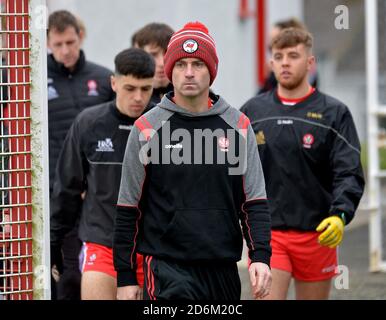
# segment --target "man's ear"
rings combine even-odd
[[[82,47],[83,43],[83,42],[85,38],[85,34],[84,31],[80,30],[79,33],[80,43]]]
[[[49,35],[50,31],[47,32],[46,40],[47,48],[51,50],[52,48],[50,46]]]
[[[116,77],[113,75],[110,76],[110,81],[111,87],[114,92],[116,92]]]
[[[308,71],[312,70],[315,64],[316,60],[316,59],[314,55],[310,55],[308,58],[308,60],[307,67]]]
[[[272,71],[273,69],[273,58],[270,58],[269,60],[269,64]]]

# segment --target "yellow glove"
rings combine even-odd
[[[343,238],[344,230],[344,222],[341,217],[335,216],[330,216],[332,217],[325,218],[318,226],[316,230],[318,232],[322,232],[318,238],[320,244],[327,247],[334,248],[339,245]]]

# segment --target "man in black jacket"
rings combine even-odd
[[[79,237],[84,242],[81,291],[82,299],[116,299],[116,273],[113,267],[112,250],[112,236],[121,172],[121,166],[128,137],[135,121],[144,111],[150,100],[155,66],[153,58],[141,49],[132,48],[121,52],[115,57],[115,74],[111,79],[111,85],[116,94],[116,100],[93,107],[83,111],[76,119],[68,133],[58,160],[52,197],[51,236],[52,247],[59,248],[66,232],[72,229],[80,215]],[[86,184],[87,191],[83,201],[81,196]],[[143,272],[138,275],[143,278]]]
[[[263,297],[269,293],[271,280],[269,265],[271,252],[270,245],[270,218],[267,205],[263,175],[253,133],[248,118],[209,90],[217,74],[218,60],[214,41],[203,24],[197,22],[187,24],[171,38],[165,57],[165,73],[173,83],[175,91],[164,96],[159,104],[136,121],[128,141],[122,168],[122,175],[114,233],[113,253],[118,285],[118,299],[140,299],[140,290],[136,273],[136,252],[144,255],[145,284],[143,293],[146,299],[158,300],[189,299],[194,300],[203,299],[240,300],[241,286],[236,262],[240,260],[243,246],[242,230],[249,249],[249,256],[252,261],[249,270],[254,298]],[[239,223],[241,219],[243,231]]]
[[[343,238],[344,228],[353,218],[364,189],[364,180],[360,160],[360,145],[350,110],[341,102],[320,92],[309,84],[308,72],[312,67],[315,59],[312,53],[312,37],[306,30],[290,28],[282,31],[271,41],[272,52],[271,65],[278,82],[278,89],[251,99],[241,109],[250,119],[255,133],[266,181],[272,221],[272,259],[271,263],[273,279],[272,290],[267,299],[286,299],[289,283],[294,277],[297,299],[328,299],[332,279],[336,273],[337,263],[337,247]]]
[[[81,47],[83,36],[75,16],[67,11],[56,11],[49,16],[47,36],[48,46],[52,53],[48,55],[48,108],[49,130],[49,156],[50,194],[52,190],[57,159],[67,133],[76,116],[83,110],[88,107],[112,100],[114,96],[110,83],[111,71],[103,67],[86,60]],[[80,274],[78,266],[78,256],[81,244],[77,236],[77,225],[69,233],[62,248],[64,257],[64,271],[61,265],[57,266],[62,274],[58,284],[58,299],[80,299]],[[55,289],[52,293],[55,299]]]

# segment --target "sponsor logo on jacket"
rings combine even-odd
[[[52,86],[48,86],[48,90],[47,92],[48,96],[48,100],[52,100],[58,98],[59,96],[59,95],[56,89]]]
[[[278,121],[277,119],[277,124],[280,125],[291,125],[293,124],[293,120],[289,119],[279,119]]]
[[[132,130],[133,126],[134,125],[119,125],[119,129],[121,130],[125,130],[129,131]]]
[[[56,89],[53,85],[53,80],[52,78],[48,78],[47,80],[48,88],[47,94],[48,98],[48,101],[55,99],[59,97],[59,95]]]
[[[257,132],[255,136],[256,136],[256,141],[258,145],[262,145],[266,143],[265,138],[264,132],[261,130]]]
[[[307,115],[308,118],[316,119],[319,120],[323,118],[323,115],[320,113],[312,112],[308,112]]]
[[[181,149],[183,148],[182,144],[179,143],[174,145],[173,144],[169,144],[165,145],[165,149]]]
[[[104,140],[99,140],[98,143],[98,147],[96,149],[97,152],[114,152],[113,144],[111,138],[107,138]]]

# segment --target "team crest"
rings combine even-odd
[[[314,142],[314,136],[311,134],[305,134],[303,138],[303,144],[304,148],[306,148],[310,149],[312,145]]]
[[[183,44],[183,50],[188,53],[193,53],[197,51],[198,47],[198,43],[194,40],[192,39],[188,39],[190,40],[186,40]]]
[[[87,82],[88,90],[88,95],[91,96],[99,96],[99,93],[97,89],[98,89],[98,85],[96,81],[94,80],[90,80]]]
[[[229,144],[229,139],[225,137],[220,137],[218,140],[218,144],[221,151],[226,152],[228,152],[230,143]]]

